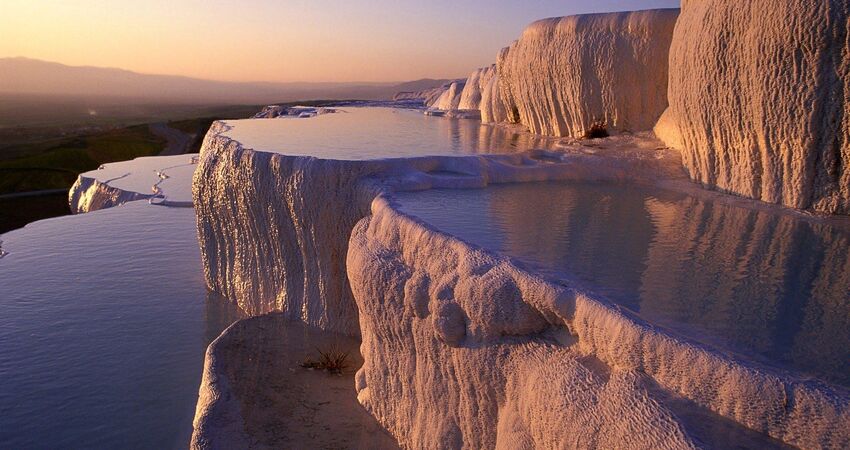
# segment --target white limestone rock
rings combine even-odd
[[[363,367],[355,379],[359,401],[406,447],[528,448],[533,446],[691,448],[697,443],[668,402],[649,388],[654,385],[720,416],[793,445],[813,448],[850,446],[850,401],[848,393],[753,366],[653,327],[602,300],[546,280],[515,266],[511,261],[472,247],[397,212],[385,195],[400,190],[483,187],[492,183],[544,180],[685,180],[668,166],[679,166],[653,138],[623,135],[595,142],[593,147],[567,145],[562,152],[533,151],[522,154],[345,161],[269,153],[246,148],[225,135],[226,123],[216,123],[206,138],[193,184],[203,268],[210,288],[237,302],[250,316],[278,310],[285,317],[362,339]],[[220,389],[210,389],[198,411],[234,411]],[[197,439],[215,438],[216,424],[199,427]]]
[[[682,151],[684,164],[694,180],[720,190],[795,208],[842,214],[850,213],[850,83],[850,3],[840,0],[809,1],[805,0],[684,0],[670,51],[670,107],[656,128],[657,133],[670,145]]]
[[[625,448],[695,448],[671,413],[650,398],[645,389],[621,382],[626,373],[609,378],[580,364],[577,354],[544,338],[550,321],[522,297],[545,295],[517,278],[514,269],[449,237],[439,235],[384,208],[386,204],[376,200],[375,215],[360,222],[352,235],[347,267],[359,308],[364,364],[357,376],[358,400],[407,448],[580,448],[580,444]],[[627,428],[641,438],[624,439]],[[413,283],[423,288],[408,288]]]
[[[337,111],[332,108],[322,107],[300,106],[269,105],[265,107],[252,117],[256,119],[289,118],[309,118],[324,114],[334,113]]]
[[[531,24],[517,41],[498,56],[498,82],[508,121],[521,123],[535,133],[548,135],[578,137],[583,135],[596,123],[602,124],[610,131],[639,131],[651,129],[667,106],[668,54],[678,9],[583,15],[546,19]],[[490,118],[490,113],[481,116]]]
[[[292,156],[250,149],[226,135],[228,125],[216,121],[205,139],[193,183],[193,196],[206,283],[210,289],[237,303],[248,314],[255,315],[277,311],[325,330],[359,336],[356,309],[345,273],[345,257],[351,230],[356,222],[369,213],[370,201],[383,189],[417,190],[437,187],[460,188],[483,187],[491,183],[572,179],[625,180],[644,176],[646,162],[638,158],[610,158],[597,148],[598,154],[551,154],[539,151],[508,155],[451,156],[353,161],[321,159],[308,156]],[[653,155],[649,164],[656,169],[662,160]],[[659,142],[649,138],[648,146],[653,149]],[[481,142],[482,153],[488,148],[486,139]]]
[[[69,192],[69,206],[73,213],[84,213],[121,205],[131,201],[148,200],[153,204],[166,206],[191,207],[191,182],[196,163],[197,154],[185,154],[184,155],[141,157],[131,160],[105,164],[98,169],[80,174]]]
[[[496,67],[494,63],[493,65],[475,70],[470,75],[467,79],[458,104],[458,109],[463,110],[480,110],[482,101],[483,94],[489,84],[496,75]]]
[[[459,80],[451,83],[448,87],[433,104],[429,106],[429,109],[444,111],[450,111],[459,109],[461,98],[466,82],[465,80]]]
[[[403,91],[395,94],[392,99],[394,101],[402,101],[421,100],[426,108],[429,108],[435,105],[440,98],[451,86],[455,82],[459,82],[463,80],[454,80],[435,87],[418,91]]]
[[[379,196],[372,204],[372,215],[360,221],[352,232],[347,262],[348,275],[359,312],[364,364],[357,376],[358,400],[407,448],[690,448],[697,446],[688,427],[671,410],[676,403],[650,386],[655,386],[746,427],[801,448],[843,448],[850,444],[850,397],[847,392],[773,372],[692,343],[647,324],[628,313],[563,284],[542,279],[518,267],[510,261],[464,243],[394,209],[390,200]],[[703,416],[701,426],[730,426],[718,416]],[[757,447],[776,445],[763,437]]]
[[[502,97],[499,79],[497,70],[492,72],[487,80],[482,81],[481,88],[481,97],[479,107],[482,122],[487,123],[492,123],[507,122],[509,118]]]

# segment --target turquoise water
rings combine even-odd
[[[437,190],[398,194],[402,210],[470,243],[513,257],[522,264],[553,278],[568,280],[639,314],[646,320],[739,357],[850,387],[850,233],[845,226],[817,223],[775,211],[755,210],[650,188],[610,184],[536,183],[494,186],[480,190]]]
[[[233,128],[224,134],[241,143],[243,147],[295,156],[314,156],[320,158],[348,160],[359,160],[439,155],[456,155],[499,153],[514,153],[535,148],[550,148],[556,140],[538,137],[525,133],[512,132],[503,127],[484,125],[478,120],[440,118],[426,116],[419,110],[378,107],[343,107],[336,113],[319,115],[308,119],[262,119],[228,120],[227,124]]]
[[[136,202],[97,212],[42,221],[0,236],[7,255],[0,260],[0,397],[0,448],[187,448],[206,347],[236,315],[221,299],[207,293],[203,279],[192,208],[153,207],[144,202]]]

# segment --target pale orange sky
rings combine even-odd
[[[407,1],[379,0],[357,1],[306,0],[3,0],[0,10],[0,57],[20,56],[76,65],[115,67],[146,73],[171,74],[230,81],[398,81],[429,77],[439,78],[464,76],[474,68],[494,62],[497,51],[517,37],[527,23],[542,17],[587,12],[678,6],[678,0],[541,0],[537,1],[481,0],[456,1],[438,0]]]

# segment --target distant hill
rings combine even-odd
[[[423,79],[401,83],[394,86],[395,91],[393,95],[399,92],[417,92],[435,88],[456,80],[450,79],[430,79],[426,78]]]
[[[81,97],[99,97],[188,104],[266,104],[309,99],[390,99],[396,92],[421,90],[440,85],[446,81],[425,79],[401,83],[251,83],[214,81],[178,76],[144,74],[118,69],[68,65],[25,58],[0,58],[0,94],[55,95]]]

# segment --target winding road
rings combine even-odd
[[[150,131],[157,136],[167,140],[167,146],[158,154],[161,156],[180,155],[188,152],[188,147],[194,139],[194,136],[174,128],[170,127],[165,123],[154,123],[149,125]]]

